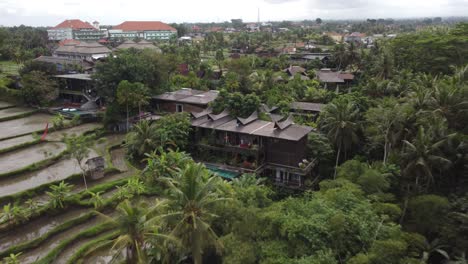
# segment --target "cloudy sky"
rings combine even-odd
[[[234,0],[227,1],[219,0],[90,0],[0,0],[0,25],[9,26],[23,24],[37,26],[53,26],[65,19],[79,18],[85,21],[92,21],[97,20],[103,24],[117,24],[126,20],[158,20],[166,22],[220,22],[229,20],[233,18],[240,18],[246,21],[257,21],[257,8],[260,8],[260,17],[262,21],[277,20],[291,20],[314,19],[318,17],[329,19],[401,18],[414,17],[455,16],[468,16],[468,0]]]

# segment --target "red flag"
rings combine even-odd
[[[44,141],[46,137],[48,132],[48,128],[49,124],[47,122],[46,125],[43,135],[41,137],[41,141]]]

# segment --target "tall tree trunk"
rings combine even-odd
[[[138,103],[139,111],[138,116],[140,121],[141,119],[141,102],[139,101]]]
[[[88,188],[87,186],[86,173],[82,165],[81,164],[81,159],[79,162],[77,159],[77,161],[82,172],[82,175],[86,191]]]
[[[335,166],[334,179],[336,179],[337,172],[337,168],[338,166],[339,160],[341,149],[341,142],[340,142],[337,154]]]
[[[127,115],[126,122],[126,132],[128,132],[129,124],[129,114],[128,103],[127,101],[126,108]]]

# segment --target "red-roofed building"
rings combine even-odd
[[[58,46],[71,45],[77,45],[81,43],[80,41],[72,39],[63,39],[65,40],[61,40],[58,44]]]
[[[139,38],[149,40],[167,40],[173,35],[177,35],[177,30],[174,28],[164,23],[157,21],[126,21],[116,26],[109,30],[109,37],[113,39],[132,39]]]
[[[57,41],[69,39],[84,40],[97,40],[102,38],[106,36],[106,32],[101,30],[97,27],[95,27],[88,22],[84,22],[78,19],[72,19],[70,20],[66,20],[59,24],[47,30],[49,40],[59,40]],[[98,23],[96,22],[93,24],[98,25]]]

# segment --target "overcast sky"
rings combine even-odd
[[[468,16],[468,0],[234,0],[227,1],[219,0],[89,0],[0,0],[0,25],[9,26],[22,24],[36,26],[53,26],[66,19],[78,18],[84,21],[98,21],[102,24],[118,24],[126,20],[159,20],[165,22],[218,22],[227,21],[233,18],[240,18],[246,21],[257,21],[257,8],[259,8],[261,21],[295,20],[314,19],[318,17],[326,19],[351,19],[384,18],[428,17],[443,16]]]

